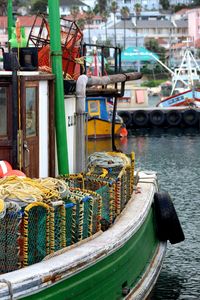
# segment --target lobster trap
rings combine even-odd
[[[0,273],[6,273],[38,262],[44,259],[46,256],[89,237],[101,230],[106,230],[120,213],[130,198],[133,190],[134,166],[134,153],[128,158],[121,154],[103,153],[95,153],[90,158],[90,163],[87,173],[62,176],[61,178],[50,178],[38,180],[23,178],[17,178],[3,179],[0,183],[0,198],[4,197],[1,204],[3,204],[0,212],[0,244],[1,248],[0,257]],[[6,194],[5,189],[10,193]],[[16,189],[12,191],[12,186]]]
[[[79,60],[81,51],[81,47],[83,35],[76,22],[60,17],[60,34],[61,40],[62,58],[62,62],[63,74],[64,78],[72,79],[76,79],[80,74],[80,67]],[[38,50],[38,63],[39,67],[46,67],[51,68],[50,38],[50,28],[46,15],[38,14],[35,19],[30,32],[28,39],[28,45],[35,46]],[[37,28],[39,23],[40,25],[39,32]]]
[[[102,198],[96,193],[91,191],[81,190],[78,188],[70,188],[70,192],[68,196],[65,200],[66,214],[66,237],[67,245],[73,244],[90,236],[100,230],[101,208]]]
[[[134,153],[132,153],[128,156],[121,153],[115,154],[103,152],[104,153],[95,153],[90,157],[90,161],[88,171],[86,174],[77,174],[69,175],[62,178],[68,183],[69,187],[76,187],[90,191],[94,191],[101,196],[102,200],[101,219],[104,219],[111,224],[120,213],[123,209],[131,197],[133,191],[134,179]]]
[[[20,212],[20,207],[14,203],[9,203],[6,208],[4,216],[0,218],[0,245],[1,249],[0,254],[0,274],[12,271],[17,269],[21,267],[20,252],[20,227],[22,219],[22,215]]]
[[[30,204],[26,207],[24,211],[23,228],[24,241],[23,242],[23,266],[31,265],[42,260],[46,256],[50,253],[50,245],[49,240],[50,240],[49,236],[50,232],[50,208],[47,204],[40,202],[35,202]]]

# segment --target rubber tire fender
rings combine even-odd
[[[160,241],[165,241],[169,240],[171,244],[175,244],[180,242],[184,240],[185,238],[182,228],[180,223],[174,206],[170,196],[167,192],[158,192],[154,194],[154,202],[155,214],[156,222],[157,234]]]
[[[147,125],[149,120],[149,116],[147,112],[143,110],[136,110],[138,111],[134,111],[132,117],[133,123],[136,125],[142,127],[140,126],[144,126]]]
[[[185,110],[183,113],[182,117],[185,124],[189,126],[193,126],[196,125],[199,119],[199,116],[197,111],[193,109],[187,109],[189,110]]]
[[[165,120],[165,115],[163,111],[161,110],[153,110],[150,112],[149,119],[151,124],[155,126],[159,126],[163,125],[163,124]]]
[[[122,118],[124,123],[126,126],[130,126],[132,122],[132,117],[130,112],[126,111],[118,111],[118,115]]]
[[[169,125],[172,126],[177,126],[181,123],[182,117],[181,113],[177,110],[171,110],[169,111],[168,111],[166,115],[166,119]]]

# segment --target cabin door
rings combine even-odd
[[[22,85],[21,90],[23,94],[22,101],[22,113],[21,117],[22,131],[22,156],[23,170],[27,176],[32,178],[39,177],[39,102],[39,85],[37,81],[27,82],[23,81]]]

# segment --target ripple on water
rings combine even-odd
[[[126,153],[130,153],[131,151],[135,151],[136,157],[136,168],[152,170],[157,171],[161,190],[165,190],[169,192],[172,198],[185,235],[185,241],[179,244],[175,245],[168,244],[168,247],[162,270],[152,294],[151,300],[189,300],[191,299],[200,300],[200,203],[200,192],[199,188],[200,178],[200,139],[199,132],[191,128],[184,131],[176,130],[164,131],[152,130],[149,134],[149,130],[135,131],[135,135],[122,142],[116,140],[117,148]],[[105,141],[100,143],[99,149],[111,150],[111,142]],[[98,151],[98,142],[95,143],[96,151]],[[94,147],[94,143],[90,147]]]

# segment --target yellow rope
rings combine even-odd
[[[43,202],[51,200],[55,200],[60,199],[62,195],[66,196],[68,192],[68,188],[67,184],[63,181],[58,179],[48,177],[44,179],[33,179],[26,177],[21,178],[16,176],[10,176],[0,179],[0,198],[4,200],[6,199],[19,200],[24,202],[29,203],[37,201]]]

